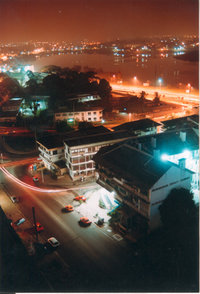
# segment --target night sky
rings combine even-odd
[[[175,35],[194,34],[198,34],[198,21],[199,17],[198,0],[99,0],[0,0],[0,20],[1,28],[0,41],[27,41],[31,40],[46,41],[78,41],[86,39],[92,41],[105,41],[130,38],[141,37],[152,35],[171,34]]]

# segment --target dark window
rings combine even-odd
[[[56,155],[57,154],[57,150],[54,150],[53,153],[53,155]]]

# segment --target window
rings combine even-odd
[[[88,112],[88,115],[91,115],[91,112]]]
[[[60,117],[61,115],[60,114],[56,114],[56,117]]]
[[[96,115],[96,112],[93,112],[94,115]]]
[[[91,118],[88,118],[88,121],[91,121]]]
[[[56,155],[57,154],[57,150],[54,150],[53,153],[53,155]]]
[[[94,120],[95,121],[98,119],[95,117]]]

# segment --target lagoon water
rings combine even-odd
[[[149,81],[151,85],[155,85],[159,77],[161,77],[163,81],[161,86],[178,87],[182,82],[183,86],[189,83],[196,89],[198,89],[199,84],[198,80],[199,68],[198,62],[192,62],[175,59],[173,56],[165,57],[146,57],[142,58],[130,57],[123,57],[111,55],[97,54],[88,54],[84,53],[80,54],[73,54],[69,53],[69,54],[52,55],[40,58],[33,63],[36,71],[47,65],[54,65],[71,68],[77,66],[81,66],[81,70],[84,71],[85,67],[92,69],[97,72],[121,72],[122,80],[125,82],[132,82],[135,75],[141,83]]]

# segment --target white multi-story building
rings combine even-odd
[[[98,122],[102,121],[103,115],[103,108],[99,107],[90,107],[92,108],[84,109],[79,109],[81,108],[71,111],[66,110],[60,111],[56,111],[54,115],[54,117],[55,121],[66,120],[68,120],[73,121],[71,120],[79,121]]]
[[[99,176],[98,183],[108,190],[113,192],[117,201],[120,203],[120,209],[118,210],[120,215],[116,223],[120,231],[127,233],[140,234],[154,229],[159,226],[160,222],[159,207],[172,189],[182,187],[190,190],[191,181],[193,173],[184,167],[184,160],[180,161],[179,165],[177,165],[168,161],[164,161],[136,148],[126,142],[117,146],[113,146],[109,148],[105,148],[95,155],[94,158]]]
[[[67,171],[65,163],[64,151],[64,147],[63,140],[59,138],[60,137],[53,135],[55,136],[50,136],[42,138],[37,141],[38,147],[38,149],[40,152],[39,156],[43,163],[46,168],[51,171],[58,175],[62,175],[63,174]]]
[[[92,176],[95,176],[95,165],[93,160],[93,156],[98,152],[100,148],[106,146],[114,144],[125,140],[131,136],[124,132],[111,132],[107,131],[106,133],[97,133],[89,135],[83,135],[76,138],[72,138],[64,140],[65,148],[65,154],[66,164],[68,168],[69,174],[73,180],[79,179]]]

